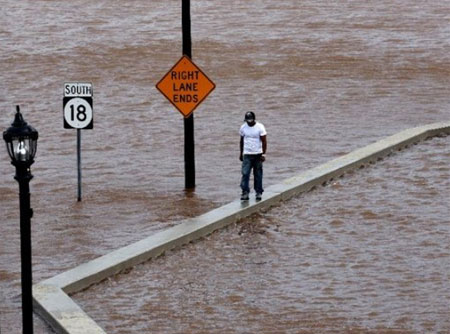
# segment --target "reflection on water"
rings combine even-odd
[[[36,282],[177,223],[181,219],[202,213],[235,199],[239,192],[238,130],[245,111],[253,110],[268,129],[269,150],[265,170],[265,184],[269,185],[403,129],[447,119],[450,105],[448,94],[450,68],[448,20],[450,9],[447,3],[435,1],[427,4],[415,0],[355,2],[331,1],[272,1],[266,0],[192,1],[193,59],[218,86],[195,112],[197,187],[194,195],[184,194],[183,129],[181,116],[153,86],[181,56],[181,10],[179,0],[131,1],[20,1],[4,0],[2,4],[0,31],[0,122],[5,130],[13,120],[15,105],[20,103],[25,119],[41,133],[32,183],[34,278]],[[0,163],[0,325],[3,332],[20,332],[20,270],[17,185],[13,178],[14,172],[4,151]],[[76,204],[76,133],[63,129],[62,112],[63,83],[72,81],[93,82],[95,128],[82,134],[84,200]],[[39,322],[36,332],[48,333],[46,326]],[[414,201],[413,195],[405,191],[404,196]]]

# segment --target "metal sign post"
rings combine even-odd
[[[77,201],[81,201],[82,197],[82,188],[81,161],[81,129],[77,129],[77,168],[78,174],[77,172],[78,178],[78,184]]]
[[[63,111],[64,117],[64,128],[71,129],[77,129],[77,160],[78,182],[78,192],[77,201],[81,201],[82,197],[81,157],[81,129],[93,129],[93,89],[91,83],[65,83],[64,86]]]
[[[215,85],[198,66],[194,64],[191,58],[191,31],[190,8],[190,0],[182,0],[182,21],[183,43],[183,56],[156,85],[157,89],[184,115],[184,146],[185,168],[185,189],[191,189],[195,188],[195,153],[194,130],[194,121],[193,110],[214,90]]]
[[[195,188],[195,152],[194,129],[194,116],[192,112],[189,116],[184,118],[184,129],[185,143],[184,147],[185,163],[185,189],[191,189]],[[182,0],[182,33],[183,37],[182,50],[183,54],[192,59],[191,25],[190,10],[190,0]]]
[[[193,110],[214,90],[215,85],[198,66],[193,63],[191,59],[184,55],[156,85],[157,89],[177,108],[184,117],[184,122],[185,144],[184,148],[185,154],[185,185],[186,189],[193,189],[195,186],[194,129],[194,125]]]

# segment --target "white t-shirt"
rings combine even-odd
[[[243,124],[240,129],[240,134],[244,139],[244,147],[243,154],[263,154],[262,146],[262,142],[260,137],[267,135],[264,125],[260,123],[256,122],[254,126],[250,126],[246,123]]]

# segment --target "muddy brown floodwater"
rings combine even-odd
[[[406,128],[449,119],[450,43],[450,5],[448,1],[348,1],[192,0],[193,59],[218,86],[195,112],[197,188],[194,193],[184,193],[183,119],[154,86],[181,56],[181,5],[179,0],[127,1],[46,0],[26,1],[2,0],[0,20],[0,125],[3,130],[12,122],[16,103],[21,105],[25,119],[39,131],[38,151],[31,184],[34,281],[39,281],[104,254],[235,199],[239,194],[238,130],[245,111],[253,110],[268,130],[268,157],[265,167],[265,186],[269,185]],[[348,286],[339,274],[334,285],[328,276],[314,273],[323,296],[309,286],[296,286],[293,292],[320,298],[297,311],[295,304],[278,315],[287,323],[298,319],[316,321],[328,314],[338,317],[336,326],[352,324],[365,328],[397,326],[419,333],[421,329],[448,331],[444,310],[444,288],[428,291],[422,276],[410,278],[422,289],[403,292],[404,302],[391,304],[393,272],[374,262],[385,255],[367,255],[358,269],[357,242],[347,252],[341,248],[341,256],[347,258]],[[0,161],[0,327],[2,333],[21,333],[21,322],[18,187],[13,177],[14,173],[4,149]],[[63,83],[77,81],[92,82],[94,89],[94,129],[82,131],[83,201],[76,203],[76,131],[63,129],[62,111]],[[268,275],[260,294],[248,295],[207,290],[199,292],[199,296],[216,293],[224,312],[232,312],[235,303],[241,313],[264,321],[271,331],[271,312],[280,301],[278,283],[299,281],[276,276],[267,263],[238,270],[255,270],[254,283],[242,286],[253,289],[264,271]],[[384,193],[361,213],[357,206],[366,204],[364,198],[356,198],[347,206],[330,206],[326,188],[314,194],[315,215],[326,215],[329,209],[356,217],[385,210]],[[266,219],[283,222],[295,211],[299,222],[305,219],[302,210],[293,209],[300,203],[293,202],[261,216],[261,223],[253,222],[242,226],[267,226],[267,233],[251,235],[250,245],[272,234],[268,249],[259,244],[254,251],[270,255],[278,237]],[[425,214],[428,221],[443,224],[427,243],[443,246],[439,238],[449,237],[442,216],[447,207],[442,206]],[[394,323],[380,320],[390,307],[417,309],[424,300],[421,320],[393,315]],[[369,275],[376,269],[376,280],[361,281],[361,297],[352,302],[341,303],[357,274]],[[410,273],[403,263],[406,250],[396,248],[400,253],[390,258],[389,266],[398,265],[401,273]],[[388,165],[382,173],[393,173],[389,180],[380,175],[380,182],[393,189],[402,184]],[[405,183],[401,201],[416,202],[418,197],[410,190],[422,185]],[[176,275],[179,269],[165,264],[169,256],[151,264],[150,274],[160,264],[168,275]],[[337,260],[313,251],[304,262],[323,261],[325,267]],[[144,298],[128,302],[131,310],[136,311],[135,303],[141,304],[145,313],[155,307]],[[331,246],[324,234],[310,235],[320,250]],[[448,258],[443,257],[436,268],[436,277],[448,271]],[[446,172],[429,165],[429,179],[441,179]],[[244,247],[230,235],[226,254]],[[36,333],[51,333],[50,329],[36,316]],[[404,240],[415,240],[416,232],[405,227],[401,232]],[[354,227],[347,219],[340,218],[336,230]],[[216,241],[194,244],[205,253]],[[364,288],[375,282],[383,286],[366,295]],[[406,227],[411,213],[402,210],[392,215],[401,215]],[[108,302],[124,308],[123,300],[114,295]],[[437,154],[433,163],[448,162],[448,155]],[[203,290],[195,281],[179,289]],[[240,323],[230,332],[244,332],[251,330]],[[444,197],[430,194],[429,203],[439,202]],[[142,314],[135,314],[136,327],[142,326]],[[360,185],[365,183],[357,173],[351,180]],[[176,327],[186,328],[174,318],[170,322]],[[196,316],[217,312],[203,309]],[[249,300],[261,298],[253,309]],[[418,261],[428,255],[413,253]],[[210,332],[210,327],[198,328],[198,332]],[[343,238],[330,230],[328,237]],[[341,313],[327,312],[342,306]],[[327,299],[335,289],[336,300]],[[240,265],[242,258],[229,259]],[[160,323],[168,322],[160,312]],[[398,228],[392,222],[384,228]],[[272,308],[263,308],[262,299]],[[263,288],[274,283],[274,290]],[[163,280],[151,284],[170,284]],[[179,298],[187,297],[178,289]],[[324,326],[334,323],[324,319]]]
[[[377,333],[450,333],[450,241],[450,141],[448,136],[423,143],[365,170],[359,170],[333,182],[250,218],[187,246],[174,250],[155,260],[139,266],[130,272],[109,279],[75,296],[75,300],[110,333],[193,333]]]

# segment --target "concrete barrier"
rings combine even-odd
[[[105,333],[68,295],[82,290],[124,270],[158,256],[169,250],[200,238],[263,209],[267,209],[275,204],[330,181],[341,176],[346,172],[374,162],[397,151],[431,137],[450,134],[450,122],[445,122],[409,129],[357,150],[267,188],[261,201],[250,200],[245,202],[237,200],[195,218],[188,219],[173,227],[130,245],[117,250],[44,281],[33,286],[33,294],[35,309],[58,333],[73,334],[96,334]]]

